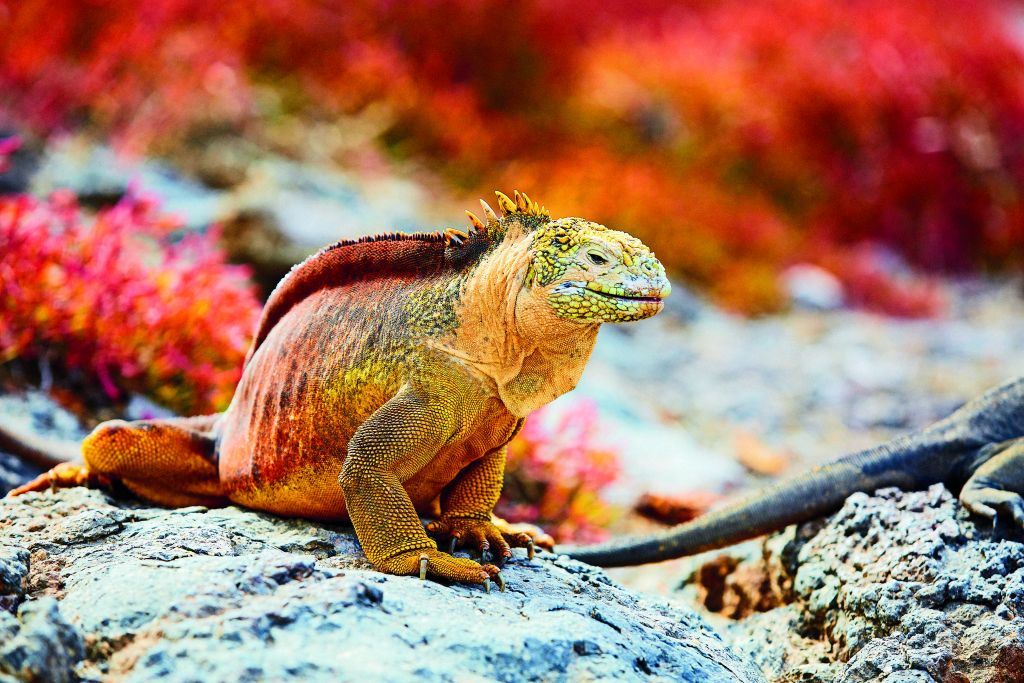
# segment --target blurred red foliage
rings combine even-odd
[[[145,393],[173,409],[192,414],[224,409],[230,399],[261,307],[244,267],[227,265],[215,231],[175,235],[180,225],[175,219],[161,216],[152,200],[132,194],[87,222],[69,193],[58,193],[43,202],[27,196],[0,197],[0,362],[34,357],[82,371],[99,382],[112,398],[125,388]]]
[[[634,505],[634,511],[641,516],[664,525],[673,526],[690,521],[704,514],[721,499],[720,495],[705,491],[696,490],[670,496],[661,494],[646,493],[642,495]]]
[[[697,194],[666,191],[692,199],[675,207],[674,228],[649,237],[670,259],[701,279],[733,305],[770,303],[756,283],[731,283],[730,265],[749,260],[768,267],[817,253],[855,290],[864,283],[863,259],[839,257],[848,245],[868,240],[894,247],[914,265],[957,272],[987,266],[1020,267],[1024,235],[1021,186],[1024,176],[1024,57],[1009,28],[1018,19],[1004,3],[911,2],[799,0],[752,3],[730,2],[684,13],[644,38],[628,33],[590,48],[576,110],[589,138],[602,133],[627,155],[655,168],[649,175],[699,189]],[[879,284],[908,304],[889,307],[906,315],[934,312],[928,296],[878,278]],[[704,253],[698,272],[677,254]],[[608,186],[615,176],[590,177],[581,184]],[[862,303],[888,305],[880,292],[860,298]],[[719,203],[706,217],[700,211]],[[708,244],[721,249],[707,256]]]
[[[16,136],[0,138],[0,174],[10,169],[10,156],[21,147],[22,141]]]
[[[518,436],[509,444],[504,489],[495,513],[513,522],[527,522],[540,525],[558,541],[598,541],[606,535],[604,530],[612,516],[612,509],[601,499],[601,492],[620,475],[620,466],[617,451],[601,443],[597,436],[599,419],[596,407],[591,401],[582,400],[575,403],[555,419],[551,419],[550,408],[541,408],[530,415]]]
[[[653,245],[664,261],[730,308],[751,312],[772,311],[786,304],[777,275],[790,263],[811,260],[831,269],[854,291],[866,282],[857,260],[839,258],[848,246],[868,241],[894,247],[915,267],[951,271],[1020,267],[1024,237],[1024,57],[1011,28],[1020,21],[1020,6],[996,0],[966,3],[955,0],[767,0],[763,2],[634,0],[502,3],[497,0],[357,0],[335,5],[317,0],[269,0],[265,2],[182,0],[78,0],[55,6],[42,0],[0,1],[0,111],[43,132],[88,123],[142,149],[168,150],[204,126],[232,125],[250,131],[292,115],[315,119],[377,108],[388,126],[382,140],[396,155],[426,155],[465,191],[514,186],[531,190],[557,213],[580,213],[635,232]],[[896,281],[878,285],[904,302],[891,306],[882,294],[850,297],[864,304],[913,315],[933,313],[933,303]]]

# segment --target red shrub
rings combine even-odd
[[[732,308],[760,312],[784,305],[776,277],[788,264],[869,240],[898,249],[914,266],[943,270],[1020,267],[1024,237],[1024,57],[1010,34],[1016,6],[993,0],[968,4],[951,0],[768,0],[759,3],[652,0],[602,3],[482,0],[355,0],[337,5],[310,0],[260,2],[184,0],[82,0],[54,5],[42,0],[0,1],[0,112],[45,131],[86,122],[145,149],[173,150],[197,127],[228,123],[253,133],[296,115],[319,119],[365,109],[389,124],[380,141],[397,154],[427,156],[459,187],[475,192],[510,185],[531,190],[557,212],[582,213],[628,229],[653,242],[662,259]]]
[[[27,196],[0,198],[0,363],[16,358],[44,357],[93,376],[113,398],[122,387],[144,392],[163,404],[189,414],[224,409],[232,395],[260,308],[244,267],[226,265],[215,231],[178,237],[173,232],[181,226],[175,219],[160,216],[152,200],[132,194],[91,221],[83,220],[72,196],[63,192],[41,202]]]
[[[894,246],[916,266],[956,271],[991,266],[1020,267],[1024,235],[1021,186],[1024,176],[1024,57],[1005,27],[1013,20],[1002,3],[770,0],[762,3],[726,2],[678,13],[654,32],[622,30],[620,37],[593,43],[583,58],[581,85],[571,94],[570,109],[580,139],[619,152],[615,163],[602,160],[596,173],[585,158],[577,161],[588,177],[569,184],[596,187],[612,196],[603,217],[652,237],[666,261],[716,288],[728,287],[725,302],[750,311],[770,302],[759,279],[738,283],[737,276],[767,267],[770,276],[785,262],[868,240]],[[676,207],[655,201],[652,210],[636,201],[638,192],[615,171],[617,165],[627,173],[639,163],[649,168],[647,187],[673,195]],[[734,218],[748,213],[756,206],[760,224]]]

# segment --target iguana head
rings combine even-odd
[[[498,191],[498,203],[505,217],[499,219],[487,205],[483,204],[488,221],[486,225],[470,213],[470,219],[476,229],[495,229],[494,221],[518,220],[527,230],[515,238],[528,240],[531,258],[524,283],[530,296],[544,299],[558,317],[587,323],[628,322],[650,317],[661,311],[671,288],[663,266],[648,247],[633,236],[581,218],[572,217],[552,220],[546,209],[519,192],[515,192],[515,201]]]

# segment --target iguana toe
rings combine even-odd
[[[443,516],[425,526],[427,533],[440,541],[449,540],[450,553],[457,547],[464,547],[479,551],[483,563],[494,561],[500,566],[508,559],[512,557],[511,547],[500,529],[489,521],[467,518]]]
[[[12,490],[8,493],[8,497],[14,497],[30,492],[38,492],[52,489],[82,486],[94,486],[105,487],[111,485],[109,478],[92,473],[87,466],[81,463],[61,463],[27,483]]]
[[[482,565],[472,560],[453,557],[446,553],[431,549],[419,549],[402,553],[382,562],[378,569],[396,575],[417,576],[421,579],[428,578],[459,583],[474,584],[483,586],[492,580],[499,581],[495,578],[500,572],[496,566],[488,564]]]
[[[555,543],[553,538],[539,527],[528,523],[511,523],[495,515],[491,515],[491,522],[497,528],[512,547],[522,547],[527,549],[529,559],[533,559],[535,548],[543,548],[547,550],[553,550]]]
[[[973,513],[996,522],[998,518],[999,513],[1008,514],[1017,526],[1024,527],[1024,499],[1017,493],[989,487],[982,488],[966,488],[961,492],[960,501],[967,509]]]

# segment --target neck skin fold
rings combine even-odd
[[[460,323],[454,336],[439,348],[463,362],[485,383],[513,414],[522,417],[575,387],[593,348],[599,324],[579,322],[558,317],[546,300],[546,290],[539,288],[524,288],[524,280],[532,258],[529,239],[521,238],[507,241],[482,261],[464,285],[458,317]]]

